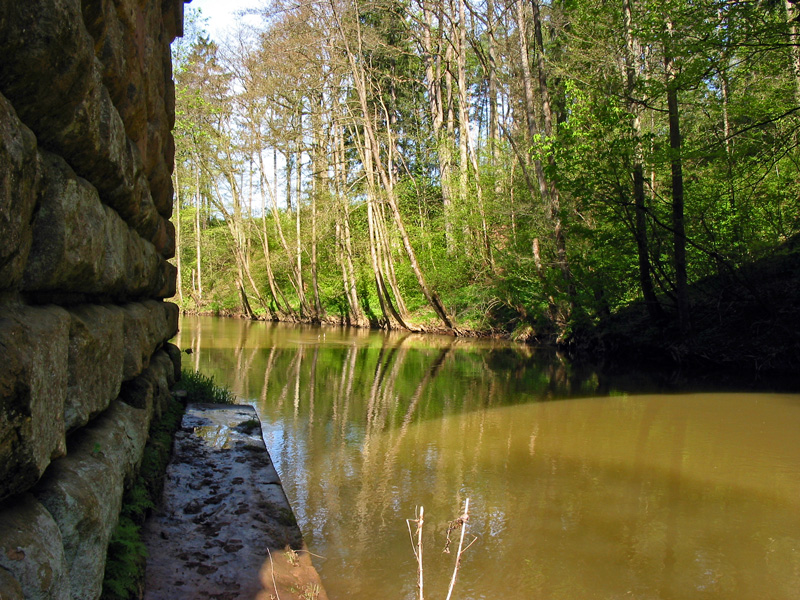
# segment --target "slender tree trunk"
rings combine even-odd
[[[434,27],[433,20],[434,14],[429,5],[430,0],[423,0],[423,49],[425,56],[426,80],[429,109],[431,115],[433,136],[436,141],[436,150],[444,214],[445,243],[449,254],[455,250],[451,217],[452,205],[451,174],[451,143],[444,128],[444,116],[442,88],[442,69],[441,44],[437,44],[434,49],[432,33]]]
[[[403,328],[410,329],[404,318],[395,307],[387,287],[381,262],[386,263],[386,251],[382,240],[381,227],[378,221],[381,215],[378,211],[377,188],[374,166],[375,157],[372,149],[373,139],[365,136],[363,154],[364,166],[368,182],[368,222],[370,233],[370,247],[373,270],[376,281],[376,289],[380,304],[387,328],[392,328],[392,318]],[[395,290],[395,296],[399,298],[399,290]]]
[[[302,183],[302,152],[300,148],[300,144],[298,141],[298,146],[295,175],[296,179],[295,192],[296,196],[295,209],[295,256],[296,266],[295,266],[301,310],[302,314],[316,320],[317,316],[313,312],[308,303],[305,291],[302,268],[302,250],[301,227],[301,205]]]
[[[575,290],[567,255],[566,242],[561,215],[560,192],[555,184],[552,180],[548,182],[548,211],[553,230],[553,236],[556,246],[557,262],[567,289],[568,297],[571,311],[575,309]],[[544,128],[544,134],[548,139],[552,139],[554,132],[549,88],[547,80],[547,72],[544,57],[544,49],[540,8],[540,0],[531,0],[534,24],[534,39],[537,47],[539,88]],[[549,158],[550,168],[555,169],[555,160],[551,153]]]
[[[792,67],[795,83],[795,102],[800,105],[800,36],[798,33],[798,19],[800,19],[800,10],[792,0],[784,0],[786,15],[790,33],[790,45],[792,60]]]
[[[176,234],[175,253],[177,274],[176,285],[180,303],[183,305],[182,278],[182,271],[183,271],[181,259],[182,236],[181,217],[181,194],[179,176],[179,167],[176,161],[173,175],[174,179],[175,199],[175,214]]]
[[[382,312],[384,316],[386,327],[391,328],[392,318],[404,329],[411,329],[395,308],[391,298],[386,287],[385,280],[380,265],[379,253],[380,246],[378,230],[374,207],[375,201],[371,192],[368,201],[368,222],[370,234],[370,250],[373,272],[375,276],[377,293]]]
[[[202,206],[200,182],[200,166],[198,154],[194,153],[195,171],[195,232],[196,268],[196,287],[197,293],[196,297],[198,306],[202,303],[202,270],[201,233],[201,214]]]
[[[243,313],[253,320],[257,318],[249,302],[245,288],[244,283],[246,277],[268,318],[273,318],[273,313],[264,299],[253,279],[249,264],[245,253],[246,249],[244,238],[241,210],[241,197],[236,185],[234,172],[228,171],[226,177],[230,185],[234,208],[233,214],[229,212],[221,201],[215,203],[216,207],[222,214],[232,239],[234,257],[237,267],[237,275],[236,284],[241,296]],[[215,183],[217,198],[223,197]]]
[[[318,280],[317,249],[317,232],[318,204],[323,197],[327,197],[328,183],[326,173],[328,160],[326,156],[321,112],[323,108],[322,97],[320,93],[312,115],[312,120],[314,143],[312,150],[312,163],[313,167],[312,180],[311,209],[311,271],[314,302],[314,311],[318,320],[324,318],[324,313],[321,301]]]
[[[358,326],[366,326],[368,323],[361,309],[356,288],[357,283],[353,261],[351,234],[349,222],[350,214],[349,202],[346,193],[347,178],[346,157],[343,134],[339,126],[335,130],[336,161],[334,160],[337,190],[337,195],[340,201],[341,210],[336,213],[341,216],[343,263],[343,280],[345,288],[345,296],[348,302],[352,323]]]
[[[371,112],[367,98],[366,76],[362,66],[356,60],[340,22],[338,23],[351,69],[363,117],[363,124],[367,150],[371,149],[372,156],[386,194],[386,198],[389,205],[411,266],[420,287],[429,304],[449,330],[454,328],[452,323],[437,295],[432,292],[427,283],[417,260],[415,251],[412,246],[396,201],[395,194],[389,177],[381,162],[380,153],[370,117]],[[359,24],[356,20],[357,41],[359,52],[361,48],[361,37]],[[338,13],[336,17],[338,22]]]
[[[445,140],[441,150],[445,152],[444,159],[446,163],[449,195],[445,198],[444,212],[446,240],[448,240],[448,252],[453,253],[457,247],[454,235],[453,178],[453,152],[455,145],[455,118],[453,106],[453,85],[451,69],[453,51],[452,44],[445,42],[446,46],[443,66],[444,72],[445,88],[444,99],[446,103],[446,129]],[[440,29],[443,28],[443,18],[440,13]]]
[[[488,234],[488,230],[483,200],[483,194],[477,157],[470,130],[469,111],[469,100],[466,79],[466,29],[465,0],[458,0],[459,21],[458,25],[457,66],[458,75],[457,79],[459,98],[459,142],[461,163],[460,171],[462,210],[466,210],[468,199],[469,169],[471,165],[475,182],[478,211],[481,222],[479,253],[484,259],[484,264],[493,264]]]
[[[670,47],[666,46],[664,59],[666,78],[672,180],[672,220],[676,285],[676,298],[679,324],[682,335],[690,331],[690,307],[689,303],[686,254],[686,241],[684,215],[684,187],[681,150],[682,140],[680,129],[678,94],[678,83],[676,79],[676,70]],[[668,19],[667,26],[671,38],[674,34],[672,22]]]
[[[257,319],[257,318],[249,302],[244,286],[241,265],[237,269],[237,276],[236,285],[240,295],[243,313],[249,318],[253,320]]]
[[[638,257],[639,282],[648,312],[652,319],[660,318],[661,312],[652,282],[647,229],[645,187],[641,133],[640,110],[634,99],[637,67],[636,54],[636,41],[633,34],[632,0],[623,0],[623,12],[625,35],[625,70],[628,110],[631,115],[631,128],[634,140],[633,184],[634,189],[635,235]]]
[[[292,253],[283,230],[280,213],[277,202],[277,196],[271,188],[266,188],[269,190],[271,198],[271,207],[273,218],[282,248],[287,257],[291,261]],[[291,188],[290,184],[292,168],[291,167],[290,155],[287,151],[286,157],[287,168],[286,166],[287,183],[287,206],[291,206]],[[299,299],[302,290],[300,288],[294,266],[289,271],[289,280]],[[284,301],[290,310],[292,306],[287,302],[284,296]],[[301,302],[300,314],[303,314]],[[290,262],[293,266],[294,262]]]
[[[487,45],[488,61],[487,70],[488,92],[489,114],[489,145],[490,149],[491,165],[493,169],[497,167],[498,152],[497,141],[499,137],[499,124],[497,96],[498,95],[496,67],[497,65],[495,31],[495,15],[494,0],[487,0],[486,18],[487,22]]]
[[[270,294],[272,300],[276,308],[277,316],[279,319],[288,316],[293,316],[291,307],[283,295],[275,278],[272,263],[272,259],[269,244],[269,238],[266,219],[266,194],[270,189],[266,177],[262,152],[262,146],[260,136],[257,137],[260,180],[261,216],[261,232],[263,251],[265,259],[265,266]],[[277,180],[277,171],[274,172]]]
[[[396,303],[398,312],[405,321],[408,315],[408,311],[398,284],[392,256],[391,243],[386,225],[386,218],[382,207],[379,203],[375,203],[375,213],[376,231],[378,235],[379,245],[383,259],[383,271],[388,282]]]

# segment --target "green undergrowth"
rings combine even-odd
[[[173,436],[179,427],[186,405],[172,396],[161,417],[152,424],[137,478],[124,496],[119,521],[109,544],[101,600],[129,600],[142,597],[143,592],[146,557],[146,548],[141,536],[141,527],[162,494],[166,469],[171,453]],[[185,402],[209,402],[229,404],[235,403],[236,397],[229,389],[216,384],[213,379],[198,372],[184,370],[178,383],[174,386],[173,391],[186,390]]]

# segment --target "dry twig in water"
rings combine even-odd
[[[451,541],[450,533],[460,527],[461,531],[454,568],[446,600],[450,600],[454,589],[461,562],[462,554],[477,540],[477,536],[465,547],[464,542],[469,515],[469,498],[465,502],[463,514],[448,525],[446,545],[443,552],[448,554]],[[423,544],[422,537],[424,518],[424,507],[420,507],[417,518],[406,520],[413,552],[417,560],[418,570],[418,600],[424,600]],[[412,531],[411,523],[417,523],[416,531]]]
[[[464,540],[466,532],[467,524],[469,517],[469,498],[467,498],[465,502],[464,511],[460,518],[453,522],[456,523],[461,527],[461,531],[456,559],[452,576],[446,600],[450,600],[456,581],[461,561],[462,554],[476,540],[473,540],[465,549],[464,544]],[[449,547],[449,535],[450,527],[448,530],[448,545]],[[448,547],[446,547],[444,551],[449,552]]]
[[[424,520],[424,506],[419,508],[418,518],[414,520],[407,519],[407,524],[414,554],[417,559],[418,567],[418,580],[419,600],[424,600],[424,585],[423,562],[423,551],[422,536]],[[411,530],[411,522],[417,523],[417,527],[416,532],[417,540],[415,545],[414,536]]]

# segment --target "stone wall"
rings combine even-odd
[[[72,598],[84,600],[99,597],[108,541],[117,520],[124,488],[138,468],[151,419],[158,416],[179,371],[180,353],[166,342],[177,332],[178,308],[163,300],[174,295],[176,270],[167,260],[174,255],[171,172],[174,158],[174,96],[169,45],[183,27],[183,0],[2,0],[0,8],[0,598]]]

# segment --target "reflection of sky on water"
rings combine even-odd
[[[740,394],[642,395],[643,379],[628,387],[595,372],[580,373],[563,363],[500,345],[470,345],[437,338],[427,347],[423,339],[358,332],[351,342],[335,329],[318,345],[319,329],[295,330],[212,320],[202,332],[186,338],[214,341],[197,348],[202,371],[210,372],[256,406],[264,423],[264,437],[312,551],[325,557],[318,565],[331,598],[413,598],[415,567],[405,522],[420,504],[425,505],[427,597],[444,597],[453,559],[440,553],[446,528],[466,496],[471,499],[470,529],[479,539],[464,560],[456,595],[463,598],[754,598],[769,590],[770,598],[795,598],[800,578],[800,396]]]

